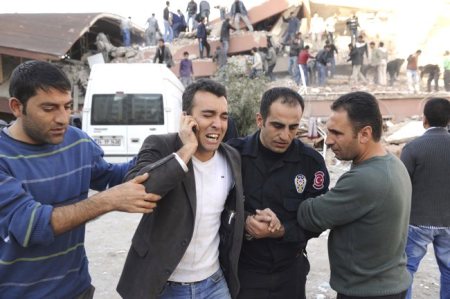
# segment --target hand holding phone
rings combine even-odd
[[[190,115],[185,112],[183,112],[181,116],[180,123],[179,135],[181,140],[182,140],[183,144],[191,144],[196,146],[199,144],[198,143],[196,135],[198,127],[198,125],[193,116]]]

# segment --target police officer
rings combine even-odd
[[[304,108],[304,101],[300,95],[288,88],[276,87],[265,92],[256,119],[259,130],[252,135],[242,138],[230,140],[229,144],[236,148],[241,154],[246,217],[246,237],[243,243],[239,265],[239,276],[241,288],[238,298],[305,298],[305,290],[306,276],[309,271],[309,263],[307,259],[305,249],[308,239],[316,235],[302,229],[296,220],[298,206],[304,200],[324,193],[328,190],[329,176],[322,155],[295,138]]]

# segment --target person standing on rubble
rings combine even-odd
[[[423,112],[423,125],[426,130],[424,134],[404,146],[400,157],[407,169],[412,183],[412,200],[407,243],[406,247],[407,261],[407,267],[412,276],[415,274],[423,257],[427,254],[427,246],[432,242],[437,263],[441,274],[440,287],[440,298],[445,299],[450,298],[450,170],[450,135],[447,129],[450,119],[450,101],[443,98],[432,98],[425,104]],[[411,299],[412,291],[410,287],[406,298]]]
[[[309,49],[310,49],[309,45],[306,45],[301,51],[298,56],[298,61],[297,59],[299,74],[300,72],[300,80],[299,80],[302,84],[303,88],[306,89],[306,87],[311,85],[310,78],[309,79],[308,61],[311,57],[311,59],[315,59],[315,56],[314,56],[309,53]]]
[[[328,53],[328,64],[329,64],[328,68],[327,77],[332,78],[333,78],[336,72],[336,55],[338,55],[338,50],[336,46],[333,41],[326,40],[324,45],[328,45],[330,47],[330,51]]]
[[[230,22],[230,17],[226,17],[221,26],[220,36],[220,40],[222,47],[223,52],[226,56],[227,55],[229,47],[230,37],[230,29],[235,30],[237,29],[231,25]]]
[[[147,40],[146,38],[147,44],[147,45],[152,46],[156,46],[157,42],[156,34],[160,31],[159,30],[158,22],[155,16],[155,13],[152,13],[152,15],[149,19],[148,17],[146,24],[147,24],[146,34]]]
[[[199,12],[201,17],[205,18],[206,22],[207,25],[209,21],[210,9],[210,5],[208,1],[207,1],[204,0],[199,3]]]
[[[301,35],[301,32],[298,32],[295,36],[295,38],[291,41],[289,49],[288,71],[292,78],[297,84],[298,86],[300,83],[300,75],[297,62],[300,51],[302,50],[304,46],[304,42]]]
[[[266,73],[270,80],[274,82],[275,78],[273,71],[276,65],[277,61],[277,54],[271,40],[271,36],[267,36],[267,51],[266,58],[268,67],[267,69],[267,73]]]
[[[357,16],[354,13],[346,22],[347,27],[350,32],[351,38],[351,43],[354,47],[355,45],[358,34],[358,30],[359,24]]]
[[[293,13],[295,12],[291,12],[288,18],[285,18],[283,14],[282,17],[283,22],[288,23],[288,26],[284,35],[282,45],[286,45],[291,42],[294,38],[300,27],[301,22],[299,18]]]
[[[170,14],[171,14],[169,10],[170,2],[168,1],[166,1],[166,6],[164,10],[163,10],[164,30],[164,40],[170,43],[172,42],[173,38],[173,30],[171,24],[170,18]]]
[[[335,27],[338,19],[336,13],[334,13],[334,14],[325,19],[325,26],[326,36],[327,36],[326,40],[330,42],[330,44],[334,44],[334,39]]]
[[[302,143],[296,136],[304,108],[304,99],[296,92],[286,87],[275,87],[265,92],[262,97],[259,112],[256,117],[258,131],[247,137],[231,140],[228,143],[240,152],[242,161],[242,175],[245,200],[244,204],[246,217],[245,226],[245,235],[239,261],[239,279],[241,288],[238,299],[260,298],[287,299],[304,299],[306,278],[310,268],[305,248],[308,240],[319,235],[302,229],[297,222],[297,210],[301,202],[309,197],[321,195],[328,190],[329,177],[323,157],[318,152]]]
[[[256,47],[251,48],[251,52],[252,56],[253,56],[251,69],[249,77],[251,79],[253,79],[259,76],[263,73],[263,62],[261,56]]]
[[[123,43],[124,47],[129,47],[131,44],[131,35],[130,31],[131,27],[131,17],[127,17],[129,18],[122,18],[120,25],[121,32],[123,40]]]
[[[346,62],[351,61],[352,65],[352,73],[350,79],[350,84],[354,84],[360,81],[360,80],[364,83],[368,82],[367,81],[364,75],[362,74],[361,69],[363,59],[363,55],[362,51],[360,51],[350,43],[348,46],[349,48],[349,57]]]
[[[380,58],[380,62],[378,68],[378,76],[379,84],[383,86],[386,86],[387,82],[387,75],[386,77],[387,72],[387,68],[388,54],[386,48],[384,48],[384,42],[379,42],[379,44],[377,50],[377,54]]]
[[[432,64],[428,64],[424,66],[419,66],[418,68],[420,72],[420,79],[422,80],[425,75],[428,74],[427,85],[427,91],[429,92],[433,91],[431,89],[431,82],[434,81],[434,91],[437,92],[439,91],[439,85],[438,83],[440,75],[440,70],[439,65]]]
[[[318,80],[319,86],[325,86],[326,82],[327,67],[329,64],[329,56],[331,49],[330,45],[325,45],[324,48],[319,51],[316,56],[316,63],[318,74]]]
[[[408,88],[409,92],[413,93],[417,93],[420,91],[419,80],[418,71],[417,73],[418,67],[418,59],[420,55],[422,52],[421,50],[417,50],[414,54],[409,55],[407,59],[407,76]]]
[[[232,5],[230,11],[231,18],[234,20],[235,27],[237,32],[240,32],[240,19],[242,19],[247,27],[249,31],[253,32],[253,27],[248,17],[248,13],[246,8],[243,2],[239,0],[235,0]]]
[[[180,61],[179,70],[180,80],[185,87],[189,86],[193,81],[193,76],[194,74],[192,62],[189,58],[189,54],[186,50],[183,54],[184,58]]]
[[[411,185],[406,168],[398,158],[387,152],[381,140],[383,123],[377,99],[371,94],[364,92],[352,92],[339,97],[331,106],[332,112],[327,122],[328,133],[325,142],[339,160],[352,161],[352,168],[339,178],[334,188],[320,196],[304,200],[300,205],[297,220],[302,228],[318,233],[330,229],[328,240],[328,251],[331,274],[330,279],[330,287],[337,292],[337,299],[403,299],[411,282],[411,277],[406,268],[406,257],[405,250],[411,204]]]
[[[444,81],[444,85],[445,91],[450,92],[450,51],[445,51],[444,56],[443,67],[444,71],[444,75],[443,79]]]
[[[201,60],[204,56],[203,55],[205,47],[206,49],[206,54],[209,59],[210,55],[210,46],[207,40],[207,31],[205,23],[205,18],[201,17],[199,25],[197,27],[197,36],[199,47],[199,52]]]
[[[188,32],[192,32],[196,29],[197,25],[197,23],[195,19],[197,14],[197,4],[194,0],[190,0],[188,3],[186,11],[188,13],[187,24],[187,30]]]
[[[153,60],[153,63],[166,64],[167,67],[170,68],[174,65],[172,57],[172,55],[169,48],[165,46],[165,41],[161,37],[158,42],[158,47]]]

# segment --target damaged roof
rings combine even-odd
[[[105,13],[49,13],[47,14],[0,14],[0,54],[23,57],[25,58],[45,60],[45,59],[58,60],[67,54],[73,45],[86,33],[94,32],[95,36],[99,31],[116,36],[116,42],[120,42],[120,26],[121,16]],[[142,31],[138,26],[131,29],[132,34],[132,38],[136,39],[137,37],[141,39]],[[111,41],[114,43],[114,37]]]

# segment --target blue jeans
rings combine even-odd
[[[318,76],[319,84],[320,86],[324,86],[326,82],[326,65],[325,65],[321,63],[317,63],[318,72]]]
[[[220,269],[209,277],[201,281],[192,283],[187,283],[167,282],[165,287],[158,299],[201,299],[205,298],[212,299],[231,299],[227,284],[221,269]]]
[[[173,30],[170,24],[167,20],[164,20],[164,38],[165,42],[167,42],[171,43],[173,39]]]
[[[428,244],[433,243],[436,260],[441,273],[440,286],[440,299],[450,299],[450,228],[424,228],[410,225],[408,231],[408,238],[406,247],[407,261],[407,267],[412,276],[417,270],[420,262],[426,253]],[[406,298],[410,299],[412,294],[411,287],[410,287]]]
[[[297,57],[295,56],[290,56],[288,62],[288,71],[290,75],[291,75],[295,82],[296,81],[297,83],[298,66],[297,61]]]
[[[123,45],[123,46],[128,47],[130,47],[131,44],[130,31],[129,29],[122,29]]]

